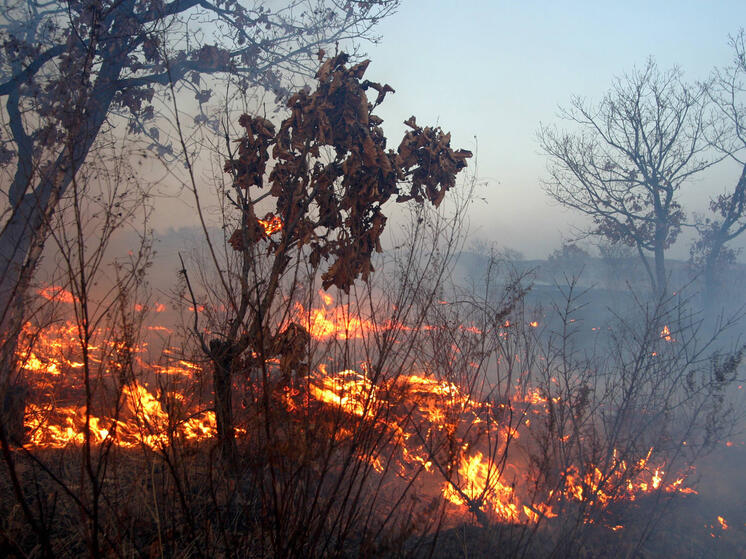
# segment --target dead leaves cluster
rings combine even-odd
[[[245,213],[242,228],[231,237],[231,243],[237,251],[261,239],[268,239],[270,251],[285,253],[305,247],[309,249],[311,265],[318,267],[322,261],[332,261],[322,278],[324,289],[334,285],[346,291],[357,278],[367,279],[372,270],[371,259],[373,251],[381,251],[380,240],[386,221],[381,207],[393,197],[399,202],[411,200],[439,205],[472,154],[465,150],[452,150],[449,135],[438,128],[420,127],[412,116],[406,123],[410,128],[396,152],[386,148],[386,138],[381,127],[382,120],[372,112],[393,88],[363,79],[369,60],[347,67],[348,55],[341,53],[324,61],[317,73],[318,86],[314,92],[304,89],[293,95],[287,103],[290,113],[276,132],[273,124],[265,119],[244,114],[238,122],[246,133],[238,142],[237,156],[226,161],[225,170],[233,175],[235,186],[244,189],[268,187],[277,204],[273,214],[282,220],[281,233],[270,238],[262,234],[252,206]],[[371,104],[365,92],[370,89],[377,92],[376,100]],[[274,165],[265,182],[270,150]]]
[[[398,149],[397,165],[403,178],[411,180],[411,186],[409,194],[400,194],[398,201],[415,200],[421,203],[426,199],[437,207],[442,201],[447,191],[455,185],[455,178],[459,171],[466,167],[466,160],[472,156],[472,152],[465,150],[454,151],[450,147],[450,133],[445,133],[439,128],[422,128],[416,124],[416,120],[413,115],[405,124],[412,129],[406,133]]]

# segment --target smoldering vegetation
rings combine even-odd
[[[542,126],[538,139],[550,162],[547,194],[591,219],[586,235],[610,242],[595,255],[566,244],[543,261],[525,262],[510,250],[466,250],[468,216],[478,178],[466,174],[473,152],[451,145],[451,133],[408,117],[400,142],[392,149],[377,110],[395,88],[365,78],[370,61],[340,50],[340,44],[369,38],[376,23],[396,10],[396,0],[344,3],[322,0],[246,8],[234,2],[156,3],[11,3],[0,24],[3,113],[0,158],[3,226],[0,230],[0,554],[13,557],[551,557],[739,556],[744,550],[743,482],[736,473],[743,454],[743,294],[736,287],[743,270],[728,243],[746,230],[746,180],[710,201],[710,215],[690,224],[677,195],[690,178],[727,158],[739,163],[744,148],[741,128],[745,33],[733,37],[734,61],[703,84],[686,84],[679,70],[659,71],[654,61],[620,79],[595,107],[576,97],[564,114],[582,134]],[[151,227],[152,185],[146,167],[156,161],[190,203],[199,226],[158,236]],[[689,265],[666,258],[685,226],[699,234]],[[216,33],[193,33],[202,24]]]
[[[493,557],[497,549],[505,557],[738,556],[745,547],[741,466],[745,457],[739,300],[744,293],[728,292],[729,307],[709,314],[698,298],[697,279],[683,263],[671,262],[672,284],[684,287],[664,301],[652,300],[635,258],[621,262],[559,250],[547,260],[525,261],[505,250],[457,250],[443,246],[440,258],[427,249],[438,241],[424,233],[418,251],[386,250],[375,263],[382,282],[349,298],[339,291],[327,302],[311,285],[292,319],[306,327],[312,339],[310,353],[272,364],[267,389],[249,367],[234,382],[235,457],[225,458],[216,442],[209,363],[185,345],[161,355],[161,369],[141,362],[118,374],[121,383],[105,380],[116,356],[100,370],[97,392],[122,403],[109,410],[100,403],[94,412],[113,433],[91,439],[105,467],[98,489],[103,501],[97,522],[105,554],[153,552],[170,556],[272,556]],[[86,465],[77,442],[63,437],[29,445],[15,458],[20,482],[42,508],[53,548],[61,557],[86,553],[87,533],[75,526],[82,491],[73,478]],[[163,267],[149,273],[149,304],[135,341],[149,339],[151,354],[188,331],[193,317],[182,276]],[[12,487],[7,484],[6,550],[32,545],[36,537],[13,504]],[[204,248],[198,235],[182,231],[153,240],[162,257],[199,256]],[[60,418],[51,409],[34,415],[33,435],[58,426],[76,430],[80,441],[86,440],[83,418]],[[81,400],[76,387],[50,383],[46,376],[46,394],[56,394],[58,408]],[[54,351],[43,356],[38,354],[47,365],[60,358]],[[76,377],[68,349],[68,376]],[[435,226],[442,234],[454,224]],[[54,494],[53,504],[39,500]]]

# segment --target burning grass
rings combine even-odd
[[[460,322],[454,330],[447,322],[404,325],[391,320],[378,324],[323,294],[320,306],[307,311],[296,303],[292,320],[306,325],[315,344],[343,343],[349,353],[378,331],[418,338],[417,357],[390,371],[368,359],[334,373],[333,360],[316,362],[305,374],[286,375],[280,359],[269,359],[261,366],[267,375],[256,375],[258,356],[247,358],[245,375],[233,384],[238,460],[226,474],[215,455],[216,421],[203,371],[205,364],[182,356],[152,365],[147,358],[147,344],[126,346],[102,333],[89,345],[84,364],[76,325],[68,322],[41,329],[28,325],[17,355],[31,394],[25,409],[25,439],[16,454],[23,471],[44,480],[42,487],[61,485],[70,489],[76,468],[85,468],[92,452],[108,471],[91,490],[104,496],[110,518],[146,518],[145,510],[120,512],[129,491],[153,496],[155,509],[147,511],[160,524],[169,513],[174,519],[170,532],[143,528],[137,521],[123,534],[112,525],[103,529],[112,550],[183,547],[189,526],[201,525],[200,547],[228,552],[247,545],[255,555],[273,554],[279,548],[323,555],[336,545],[343,554],[386,553],[399,546],[417,555],[435,551],[434,536],[442,531],[446,542],[455,537],[458,525],[475,525],[496,530],[501,548],[522,552],[567,554],[585,545],[603,547],[623,533],[644,542],[648,528],[634,519],[669,503],[674,496],[694,496],[692,460],[686,456],[701,434],[691,421],[681,433],[671,431],[672,424],[650,428],[661,416],[650,411],[652,400],[614,401],[619,394],[612,378],[578,367],[559,369],[551,354],[539,352],[539,321],[517,315],[487,323]],[[648,374],[656,365],[670,367],[679,353],[670,327],[653,322],[641,353],[647,363],[638,372]],[[211,535],[203,508],[213,512],[224,532]],[[81,370],[87,365],[94,378],[92,395],[81,382]],[[266,528],[267,500],[274,502],[273,530]],[[719,514],[711,531],[726,532],[729,524]],[[280,528],[290,533],[286,544],[271,540]],[[136,479],[147,463],[147,489]],[[690,378],[695,401],[704,389]],[[623,390],[626,371],[612,371]],[[485,352],[485,338],[495,345]]]

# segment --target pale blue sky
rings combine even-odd
[[[365,77],[390,84],[397,90],[380,109],[387,137],[396,142],[404,129],[399,123],[414,113],[422,124],[436,123],[453,133],[453,146],[474,149],[474,135],[479,141],[479,176],[490,184],[479,191],[488,204],[476,203],[471,215],[474,236],[524,251],[527,257],[543,257],[571,235],[570,224],[579,218],[551,204],[539,187],[545,164],[534,138],[539,123],[557,123],[557,108],[575,94],[599,100],[615,76],[643,64],[649,54],[654,56],[662,70],[678,64],[690,81],[707,77],[713,66],[729,64],[731,54],[727,38],[746,25],[746,1],[694,2],[690,1],[640,2],[544,2],[404,0],[399,12],[379,25],[382,42],[367,49],[373,63]],[[722,189],[722,181],[736,180],[731,171],[722,170],[693,184],[686,197],[692,209],[703,211],[706,204],[706,190]],[[684,258],[689,248],[682,242],[672,254]]]

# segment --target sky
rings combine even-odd
[[[366,47],[371,63],[365,78],[389,84],[397,90],[378,110],[393,148],[404,131],[403,121],[414,114],[422,125],[437,124],[452,133],[452,146],[474,150],[480,186],[470,214],[472,238],[519,250],[528,258],[541,258],[574,236],[573,226],[581,223],[580,216],[557,206],[541,189],[541,178],[545,176],[546,160],[539,150],[535,135],[539,124],[560,124],[558,107],[567,105],[573,94],[597,102],[611,85],[613,78],[640,66],[652,55],[662,70],[678,65],[688,81],[706,78],[714,66],[725,66],[733,56],[727,40],[746,24],[746,1],[581,2],[403,0],[399,12],[379,23],[380,43]],[[709,193],[720,192],[737,178],[735,167],[717,169],[687,187],[683,199],[688,210],[705,211]],[[689,251],[686,237],[669,254],[685,259]]]

